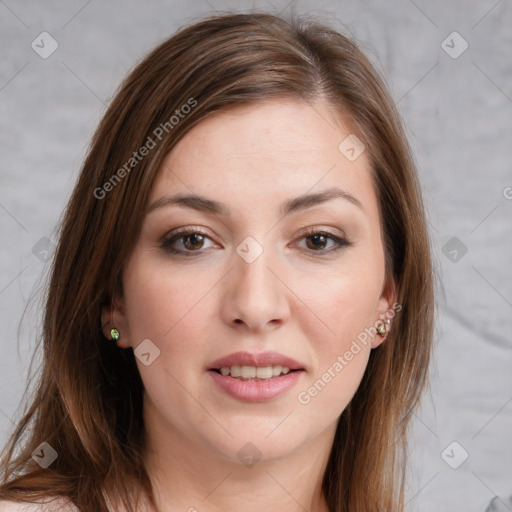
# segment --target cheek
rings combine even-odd
[[[313,418],[319,414],[324,414],[329,411],[325,420],[332,419],[343,411],[350,401],[358,387],[368,363],[372,334],[369,328],[373,326],[381,278],[378,265],[374,267],[364,264],[358,264],[330,276],[310,276],[302,284],[302,291],[298,295],[304,300],[299,309],[294,313],[299,319],[301,329],[311,341],[312,358],[316,363],[309,377],[297,394],[297,401],[305,407],[304,414]]]
[[[376,303],[365,288],[358,286],[352,288],[350,279],[341,279],[339,285],[329,291],[329,301],[324,297],[317,297],[317,303],[312,305],[311,309],[319,312],[325,325],[321,331],[314,331],[314,324],[318,329],[318,321],[312,318],[310,331],[308,336],[312,343],[314,367],[296,394],[297,401],[301,406],[305,421],[317,421],[326,426],[335,420],[347,406],[357,390],[365,371],[370,353],[370,337],[367,342],[360,342],[361,333],[370,325],[370,319]]]
[[[195,281],[194,273],[170,271],[168,267],[153,263],[144,263],[144,258],[140,257],[133,260],[126,270],[125,275],[125,288],[127,300],[126,310],[132,342],[134,347],[144,339],[149,338],[164,352],[172,344],[173,355],[177,355],[176,351],[192,352],[198,348],[196,345],[201,338],[199,331],[205,328],[205,313],[202,308],[208,301],[205,295],[213,284],[205,283],[204,279]],[[186,332],[187,343],[173,343],[171,341],[184,338]]]
[[[190,390],[194,395],[201,366],[195,364],[204,352],[204,343],[211,331],[211,323],[206,309],[212,307],[207,294],[215,282],[207,282],[192,272],[172,271],[164,264],[156,263],[143,255],[134,257],[126,268],[124,279],[127,316],[132,345],[134,350],[142,340],[149,339],[155,344],[160,353],[149,366],[136,359],[137,364],[146,392],[158,411],[166,411],[166,416],[177,423],[183,421],[177,411],[194,411],[197,406],[189,393],[184,393],[183,389]],[[190,371],[192,366],[198,371]]]
[[[310,274],[302,280],[296,295],[302,299],[295,302],[297,309],[292,313],[302,330],[306,330],[307,337],[315,342],[319,355],[332,358],[333,354],[346,350],[346,346],[363,331],[374,323],[377,303],[379,297],[381,277],[374,261],[371,265],[362,262],[352,265],[347,264],[337,272]]]

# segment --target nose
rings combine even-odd
[[[267,252],[263,251],[255,260],[249,263],[237,255],[235,267],[229,274],[229,281],[223,301],[223,316],[226,323],[235,328],[255,332],[263,332],[277,328],[288,319],[290,313],[288,299],[290,291],[285,282],[283,272],[278,265],[267,256]]]

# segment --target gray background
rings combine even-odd
[[[429,2],[422,0],[315,2],[293,2],[295,12],[315,14],[357,39],[387,81],[403,117],[420,172],[436,254],[436,267],[444,286],[439,291],[439,317],[430,391],[415,419],[407,493],[410,511],[483,511],[495,495],[502,496],[501,510],[512,510],[512,503],[505,500],[512,492],[512,181],[512,0]],[[182,1],[24,1],[0,0],[2,58],[0,62],[0,262],[0,320],[2,329],[0,367],[0,442],[6,439],[23,392],[38,321],[38,293],[48,267],[57,223],[77,177],[91,135],[122,77],[154,46],[180,27],[214,11],[264,9],[276,13],[291,10],[292,3],[212,0]],[[59,43],[56,51],[44,60],[30,45],[45,30]],[[450,34],[455,31],[468,43],[468,49],[453,59],[463,48],[463,40]]]

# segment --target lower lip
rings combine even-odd
[[[303,370],[294,371],[282,376],[263,381],[246,381],[223,375],[213,371],[208,372],[212,377],[215,383],[227,394],[234,398],[249,402],[261,402],[270,400],[283,394],[296,385],[302,374]]]

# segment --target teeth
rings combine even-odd
[[[268,366],[264,367],[258,367],[256,370],[256,374],[257,378],[264,379],[268,379],[273,377],[273,370],[272,366]]]
[[[249,366],[241,366],[235,365],[233,366],[220,368],[220,373],[224,376],[229,376],[236,378],[240,378],[244,380],[255,379],[267,380],[280,375],[285,375],[291,371],[288,367],[283,367],[280,365],[265,366],[261,367]]]
[[[241,376],[246,379],[251,378],[255,378],[256,376],[256,367],[246,366],[242,366],[241,369]]]
[[[227,369],[231,371],[230,372],[232,377],[241,377],[241,370],[240,366],[231,366],[233,367]]]

